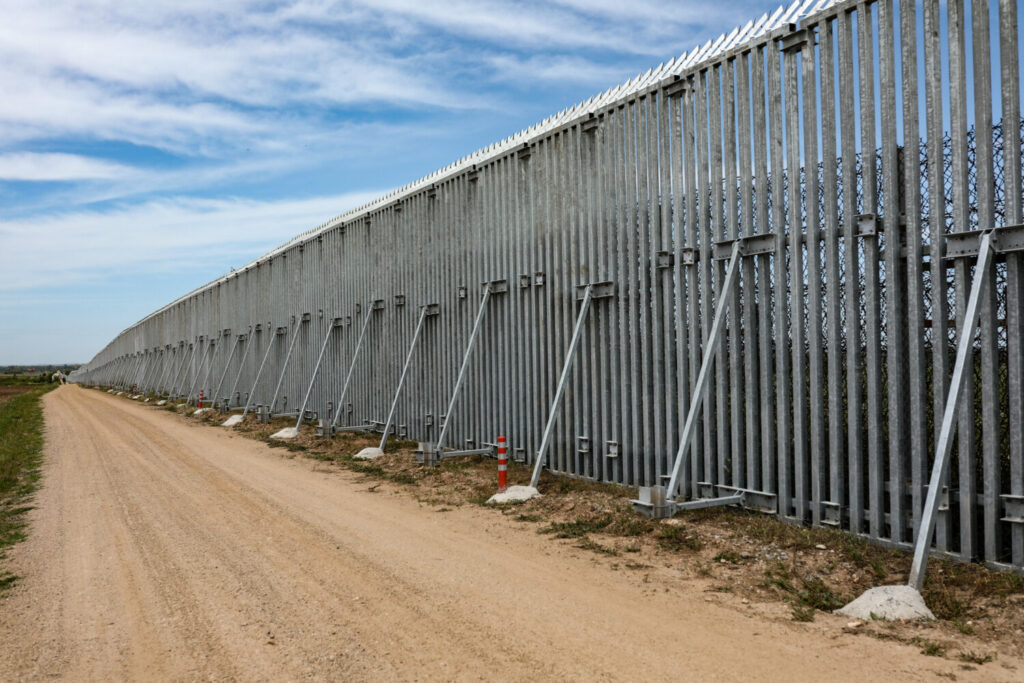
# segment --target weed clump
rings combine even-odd
[[[694,551],[700,551],[703,547],[703,543],[697,535],[689,532],[683,526],[663,525],[658,531],[655,537],[659,545],[664,549],[672,551],[680,551],[684,549]]]

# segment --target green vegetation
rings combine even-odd
[[[2,567],[8,547],[24,539],[26,531],[25,513],[32,508],[28,504],[38,485],[43,443],[43,415],[40,397],[56,385],[45,387],[34,387],[15,396],[0,406],[0,591],[7,590],[18,578]]]

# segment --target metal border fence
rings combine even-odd
[[[908,550],[919,526],[958,340],[966,333],[972,340],[948,483],[941,490],[934,549],[943,555],[1024,570],[1024,248],[1018,0],[870,1],[800,0],[386,196],[332,220],[166,306],[123,332],[70,379],[81,383],[127,386],[193,401],[201,390],[222,408],[321,420],[325,429],[381,429],[413,439],[472,450],[505,433],[514,459],[533,463],[541,452],[552,471],[631,486],[666,485],[695,501],[743,494],[744,503],[791,520],[840,528]],[[996,251],[994,266],[982,273],[979,325],[963,324],[981,239],[987,234]],[[686,460],[680,445],[691,404],[700,398]]]

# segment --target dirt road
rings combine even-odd
[[[983,671],[962,671],[958,662],[921,656],[914,647],[841,634],[830,617],[808,625],[751,616],[731,607],[709,603],[699,589],[646,583],[635,573],[613,571],[584,553],[523,528],[498,513],[472,506],[443,512],[370,485],[357,475],[293,458],[224,430],[194,426],[164,412],[70,385],[46,395],[47,444],[44,486],[37,498],[30,538],[13,552],[13,570],[25,577],[0,605],[0,679],[62,678],[73,680],[316,679],[353,680],[543,679],[548,680],[903,680],[934,677],[937,673],[1014,679],[1019,671],[990,666]]]

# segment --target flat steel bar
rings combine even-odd
[[[964,318],[961,322],[957,353],[949,392],[946,398],[940,428],[921,524],[915,543],[914,554],[908,579],[908,585],[920,591],[923,586],[936,515],[942,498],[940,494],[947,477],[954,433],[968,374],[972,372],[967,366],[971,358],[971,348],[979,318],[981,298],[992,260],[991,233],[987,231],[981,238],[977,263]]]
[[[312,373],[308,387],[299,409],[295,429],[299,429],[301,425],[306,406],[308,402],[329,342],[332,337],[335,328],[334,319],[328,321],[323,343],[322,343],[318,357]]]
[[[398,383],[385,424],[382,437],[379,448],[383,451],[401,394],[408,372],[409,367],[417,345],[422,327],[428,311],[428,306],[421,306],[419,318],[412,339]]]
[[[576,353],[584,329],[584,325],[591,305],[593,285],[586,285],[580,309],[565,358],[560,378],[552,400],[543,435],[534,465],[530,485],[535,488],[539,481],[541,471],[545,465],[550,447],[555,422],[559,412],[560,403],[566,387]]]
[[[739,241],[734,241],[730,258],[710,332],[708,341],[705,345],[700,369],[696,380],[695,389],[684,424],[682,436],[673,464],[672,472],[667,491],[668,498],[673,500],[677,496],[681,473],[686,469],[692,439],[696,431],[696,421],[706,400],[711,370],[718,350],[724,316],[729,304],[731,294],[736,281],[741,257]]]
[[[445,413],[446,417],[437,441],[437,450],[443,452],[445,438],[452,420],[453,411],[461,390],[476,343],[479,336],[481,325],[486,313],[491,294],[492,283],[488,282],[484,285],[484,289],[478,309],[454,386]]]
[[[262,360],[255,376],[252,387],[246,400],[242,415],[243,420],[247,414],[250,406],[255,395],[257,386],[261,375],[271,351],[274,347],[277,339],[280,335],[275,330],[268,344]]]
[[[253,340],[256,330],[254,325],[250,325],[247,335],[246,345],[239,363],[239,370],[233,382],[231,389],[228,394],[228,401],[226,407],[230,407],[231,401],[231,397],[235,395],[238,384],[245,369],[245,363],[247,359],[250,348],[251,349]]]
[[[272,399],[269,405],[269,412],[272,415],[276,407],[277,399],[279,395],[296,342],[305,322],[304,316],[299,315],[294,324],[296,325],[282,366]]]

